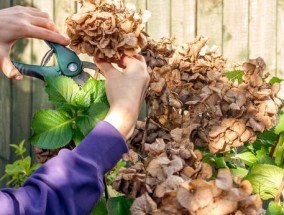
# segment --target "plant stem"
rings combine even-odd
[[[284,187],[284,177],[283,175],[282,181],[278,189],[277,195],[275,197],[274,202],[277,203],[278,203],[282,194]]]
[[[273,145],[270,150],[269,155],[271,158],[273,157],[276,147],[277,149],[278,143],[279,145],[282,140],[283,142],[283,137],[284,137],[282,133],[281,132],[278,136],[276,144]]]
[[[148,104],[150,103],[148,101],[146,102],[147,106],[147,117],[145,125],[145,127],[141,143],[142,148],[141,149],[142,154],[146,153],[145,152],[145,144],[147,135],[148,127],[150,119],[150,115],[152,110],[152,106]]]
[[[104,182],[105,190],[105,194],[106,202],[109,198],[109,196],[107,184],[106,176],[104,176],[103,182]]]

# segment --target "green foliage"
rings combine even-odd
[[[282,179],[284,175],[284,169],[281,168],[274,165],[264,164],[254,164],[249,171],[248,175],[244,178],[250,181],[253,187],[254,191],[255,192],[259,194],[263,200],[272,199],[270,198],[275,198],[276,195],[279,187],[282,181]]]
[[[5,168],[5,173],[0,179],[1,180],[8,178],[7,186],[15,188],[22,186],[25,181],[35,170],[39,168],[40,164],[33,164],[30,156],[23,156],[26,151],[26,150],[24,146],[25,140],[21,141],[19,145],[13,144],[10,145],[15,149],[15,154],[20,158],[11,164],[7,164]]]
[[[272,77],[270,81],[269,82],[270,84],[279,83],[284,80],[277,77]]]
[[[49,97],[49,100],[56,106],[57,110],[40,110],[34,114],[32,121],[32,126],[33,134],[30,139],[32,144],[43,149],[53,149],[62,147],[68,144],[72,140],[78,145],[82,140],[91,130],[96,124],[96,123],[104,118],[108,112],[109,106],[106,95],[104,85],[104,81],[95,80],[91,78],[81,88],[75,83],[73,79],[63,76],[58,77],[45,77],[46,85],[46,91]]]
[[[278,204],[274,202],[270,202],[268,206],[268,210],[267,208],[265,215],[283,215],[284,213],[283,206],[282,208],[281,204]]]
[[[107,206],[108,214],[111,215],[130,215],[130,208],[133,202],[133,200],[124,198],[124,197],[119,196],[121,197],[117,197],[111,198],[107,201]]]
[[[232,71],[224,73],[224,74],[229,80],[233,81],[237,81],[239,85],[240,84],[243,82],[242,76],[243,78],[243,71],[241,70],[235,70],[233,71]]]

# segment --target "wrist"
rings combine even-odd
[[[109,123],[118,130],[125,140],[127,140],[131,135],[133,131],[137,120],[138,114],[139,113],[133,113],[133,111],[129,111],[125,110],[122,108],[118,109],[114,108],[113,109],[111,108],[108,113],[104,120],[105,121]],[[123,109],[124,111],[120,110]]]

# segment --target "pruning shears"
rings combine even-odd
[[[86,72],[83,72],[85,68],[96,70],[95,64],[90,62],[85,61],[81,61],[76,53],[68,48],[59,44],[47,41],[45,41],[51,49],[47,52],[42,61],[40,65],[32,65],[15,62],[13,62],[14,66],[18,69],[21,74],[28,76],[35,77],[39,79],[44,80],[44,76],[57,76],[61,75],[69,77],[73,79],[77,84],[81,86],[89,79],[90,75]],[[55,54],[57,61],[58,65],[54,66],[45,66],[50,59],[53,54]]]

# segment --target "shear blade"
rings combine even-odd
[[[86,73],[87,72],[83,72],[81,73],[73,78],[73,79],[79,86],[83,86],[86,81],[90,78],[90,74]]]

